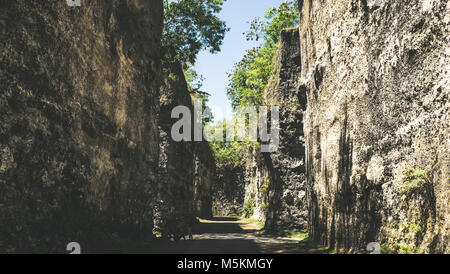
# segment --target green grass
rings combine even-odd
[[[314,254],[337,254],[337,252],[336,250],[332,250],[325,246],[319,245],[318,244],[314,242],[309,238],[307,233],[304,234],[306,234],[306,238],[305,238],[299,242],[300,247],[309,253]]]

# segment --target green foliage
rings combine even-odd
[[[404,169],[402,176],[402,183],[399,190],[400,194],[408,194],[421,187],[427,184],[431,183],[431,181],[428,176],[427,172],[423,170],[414,169],[413,167],[408,167]]]
[[[268,190],[269,186],[269,182],[268,182],[264,183],[264,184],[260,186],[259,190],[261,191],[259,192],[266,192]]]
[[[202,102],[203,111],[210,110],[207,106],[210,94],[200,90],[203,84],[204,77],[196,72],[192,67],[200,50],[208,50],[212,53],[219,52],[222,44],[225,34],[229,29],[226,26],[225,22],[220,20],[217,16],[226,0],[164,0],[164,26],[162,42],[168,49],[163,59],[163,65],[166,73],[170,73],[169,68],[176,64],[181,63],[188,87],[188,89],[194,98],[200,98]],[[210,123],[213,119],[212,115],[202,117],[203,124]],[[179,80],[169,74],[169,78],[173,81]]]
[[[164,22],[163,40],[162,41],[164,46],[170,46],[174,48],[177,54],[176,59],[180,61],[186,69],[195,63],[196,57],[199,52],[204,49],[214,53],[219,52],[223,41],[225,34],[229,29],[226,26],[225,22],[220,20],[217,15],[221,10],[225,0],[164,0],[164,11],[165,15]]]
[[[385,243],[384,243],[380,245],[382,255],[383,254],[394,254],[395,252],[395,251],[389,244]]]
[[[279,40],[281,31],[289,27],[292,27],[297,25],[299,21],[297,1],[284,1],[278,8],[274,7],[269,8],[264,15],[264,19],[259,18],[255,18],[251,23],[250,30],[246,34],[247,40],[257,40],[263,39],[264,43],[263,46],[268,46],[275,45]]]
[[[272,235],[280,237],[295,238],[307,239],[308,237],[308,233],[304,232],[295,231],[291,230],[278,230],[274,231],[264,231],[265,234]]]
[[[253,216],[255,205],[255,199],[253,198],[251,198],[246,201],[245,202],[243,208],[244,217],[247,218],[251,218],[249,217]]]
[[[226,141],[226,127],[227,121],[221,121],[214,125],[211,125],[214,134],[219,134],[221,128],[223,129],[222,132],[223,134],[222,139],[225,141],[211,141],[210,146],[214,153],[216,161],[222,165],[236,166],[244,164],[244,156],[252,143],[250,142]]]
[[[162,237],[162,233],[160,231],[157,231],[153,232],[153,233],[156,238],[161,238]]]
[[[398,224],[398,227],[394,228],[388,230],[387,241],[381,245],[381,252],[385,254],[398,254],[396,253],[405,254],[415,254],[424,253],[424,251],[416,246],[417,240],[423,237],[424,229],[425,225],[420,222],[418,223],[402,223]]]
[[[207,105],[207,103],[209,100],[210,94],[201,90],[201,88],[203,85],[204,77],[196,71],[191,67],[184,70],[184,74],[186,81],[188,89],[193,99],[201,99],[202,108],[204,116],[200,118],[202,118],[202,123],[204,126],[212,121],[214,117],[213,116],[211,110]],[[206,113],[209,112],[209,114]]]
[[[191,94],[192,93],[200,92],[201,87],[203,86],[203,82],[205,78],[191,67],[185,70],[184,73],[188,87],[188,88]]]
[[[269,206],[270,205],[266,203],[262,203],[260,206],[261,209],[264,210],[268,208]]]
[[[268,9],[263,19],[257,18],[251,22],[250,30],[246,34],[247,40],[263,40],[262,46],[250,49],[239,63],[235,64],[233,70],[229,75],[229,79],[230,83],[227,92],[234,108],[239,106],[260,105],[263,103],[262,95],[267,84],[271,76],[275,70],[273,59],[278,46],[281,32],[285,28],[294,26],[298,24],[299,20],[297,8],[297,1],[285,1],[277,8],[273,7]]]
[[[239,142],[229,142],[211,141],[210,145],[214,153],[216,161],[222,165],[237,166],[243,164],[243,159],[245,151],[245,143]]]
[[[423,254],[424,250],[421,249],[413,246],[403,241],[398,243],[392,244],[385,243],[381,245],[381,253],[384,254]]]
[[[170,73],[169,72],[168,77],[171,81],[175,82],[179,80],[179,78],[176,74],[172,73]]]

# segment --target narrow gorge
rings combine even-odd
[[[281,31],[272,63],[274,69],[262,94],[263,105],[279,107],[279,146],[274,152],[261,152],[261,140],[242,145],[237,160],[225,161],[211,141],[175,141],[172,137],[173,124],[181,117],[173,117],[172,109],[182,105],[193,112],[195,95],[187,80],[185,65],[177,59],[176,49],[163,43],[164,0],[105,0],[83,1],[80,7],[67,6],[67,1],[14,0],[0,3],[0,253],[66,253],[66,244],[75,241],[81,245],[83,253],[150,252],[147,247],[167,249],[169,244],[162,238],[182,227],[194,227],[194,241],[212,233],[203,231],[200,222],[220,221],[210,225],[226,238],[228,234],[219,222],[231,217],[260,226],[249,234],[255,242],[261,234],[269,237],[297,233],[324,250],[341,253],[367,253],[368,243],[378,243],[383,253],[450,253],[449,109],[450,65],[450,3],[445,0],[372,0],[330,1],[297,0],[299,24]],[[274,252],[273,246],[261,245],[254,252]],[[234,248],[230,243],[230,253],[243,252]]]

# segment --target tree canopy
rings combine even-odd
[[[226,26],[225,22],[220,20],[217,15],[221,10],[225,0],[164,0],[164,18],[163,45],[173,47],[177,54],[176,58],[181,62],[184,68],[189,68],[195,61],[198,54],[201,50],[208,50],[212,53],[219,52],[222,44],[225,34],[229,29]]]
[[[263,102],[263,92],[270,78],[274,71],[273,59],[279,42],[281,31],[286,28],[298,25],[299,21],[297,5],[297,1],[284,1],[278,8],[274,7],[268,9],[263,19],[257,17],[251,22],[249,31],[245,33],[247,40],[258,40],[262,39],[262,45],[258,47],[248,50],[242,60],[235,65],[232,71],[229,75],[229,85],[227,94],[231,101],[233,107],[255,105],[261,105]]]

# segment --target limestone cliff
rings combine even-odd
[[[205,218],[209,218],[213,217],[213,201],[212,197],[213,193],[213,184],[217,181],[216,172],[216,161],[208,142],[202,141],[195,144],[194,154],[195,158],[194,192],[194,211],[198,217]]]
[[[171,108],[177,105],[193,106],[181,66],[174,63],[162,68],[163,51],[160,46],[163,17],[162,0],[82,1],[81,7],[69,7],[65,1],[0,1],[0,224],[0,253],[35,252],[65,252],[66,245],[73,241],[79,242],[83,252],[116,251],[127,242],[153,238],[152,231],[174,219],[190,220],[195,213],[194,193],[200,192],[202,202],[210,195],[211,176],[194,186],[196,146],[190,142],[174,143],[170,136],[170,128],[174,120],[170,118]],[[210,165],[215,162],[200,155],[201,164]],[[207,215],[208,201],[200,209]],[[196,186],[202,191],[193,191]]]
[[[170,50],[164,50],[167,52],[163,66],[163,74],[164,81],[160,89],[160,109],[157,119],[160,131],[160,135],[159,146],[160,146],[159,165],[158,188],[156,193],[157,197],[155,208],[155,231],[167,231],[173,230],[177,223],[185,223],[194,217],[194,180],[195,162],[194,158],[195,148],[194,143],[190,142],[174,142],[171,136],[171,128],[176,119],[171,118],[172,109],[178,106],[187,106],[193,113],[193,106],[187,84],[181,66],[178,62],[169,60],[174,60],[174,52],[168,53]]]
[[[278,106],[280,111],[280,143],[278,149],[272,153],[262,153],[259,144],[249,145],[243,164],[236,166],[218,165],[220,176],[215,187],[215,210],[221,214],[247,214],[264,223],[266,231],[289,230],[307,230],[307,215],[305,176],[305,145],[302,120],[306,102],[306,94],[299,92],[298,82],[300,75],[300,44],[298,27],[282,31],[279,45],[274,60],[275,71],[264,92],[264,100],[268,106]]]
[[[213,201],[213,214],[220,216],[231,216],[235,215],[237,216],[241,215],[244,204],[245,192],[245,178],[244,173],[245,167],[241,165],[229,165],[221,163],[217,163],[217,179],[213,185],[212,195]]]
[[[324,1],[300,0],[301,73],[300,90],[307,95],[307,107],[304,123],[306,139],[307,191],[309,213],[309,233],[314,239],[342,251],[359,252],[364,250],[369,242],[379,242],[388,252],[449,252],[450,199],[449,164],[449,68],[450,60],[449,49],[450,3],[445,0],[413,0],[409,1],[381,0]]]
[[[2,37],[0,44],[0,204],[1,233],[0,252],[65,252],[65,245],[71,241],[79,241],[84,251],[95,250],[108,237],[139,237],[147,235],[154,225],[151,211],[158,164],[158,130],[155,118],[158,110],[160,43],[162,28],[162,1],[85,1],[81,7],[68,7],[65,1],[1,1]]]
[[[279,46],[274,60],[275,72],[264,92],[265,100],[269,106],[278,106],[280,113],[280,143],[278,149],[272,153],[265,153],[264,157],[266,166],[270,172],[270,182],[268,186],[268,201],[266,211],[266,223],[265,228],[269,230],[286,229],[305,230],[307,217],[305,175],[305,146],[302,121],[303,117],[303,112],[306,107],[306,99],[304,95],[299,93],[298,82],[300,75],[300,44],[298,27],[282,31]]]

